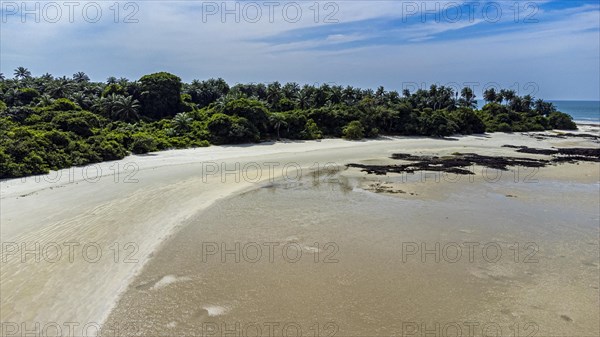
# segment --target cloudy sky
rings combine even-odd
[[[582,1],[520,1],[517,6],[514,1],[375,1],[369,0],[319,1],[134,1],[126,2],[102,1],[27,1],[1,1],[0,6],[0,72],[12,77],[14,68],[25,65],[35,76],[48,72],[58,76],[69,76],[78,71],[85,71],[93,80],[103,81],[110,76],[137,79],[145,74],[167,70],[187,81],[220,76],[230,83],[289,81],[314,84],[327,83],[399,90],[437,84],[455,86],[472,86],[479,92],[486,87],[505,87],[546,99],[600,99],[600,6],[598,0]]]

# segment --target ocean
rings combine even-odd
[[[552,100],[547,101],[553,103],[559,111],[566,113],[572,116],[574,121],[581,123],[587,123],[600,124],[600,101],[578,101],[558,100],[554,101]],[[478,107],[481,109],[485,103],[484,101],[480,100],[478,102]]]
[[[556,106],[558,110],[568,114],[572,116],[575,121],[579,122],[600,124],[600,101],[550,101]]]

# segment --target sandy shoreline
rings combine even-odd
[[[319,168],[320,175],[334,164],[340,167],[347,163],[385,157],[395,152],[426,153],[450,153],[468,150],[485,152],[491,155],[515,155],[513,150],[500,147],[505,144],[545,148],[550,147],[594,147],[598,144],[582,139],[536,139],[526,135],[492,134],[493,135],[457,137],[453,140],[407,137],[352,142],[336,139],[303,142],[269,143],[244,146],[230,146],[168,151],[144,156],[131,156],[119,161],[60,171],[40,178],[14,179],[0,182],[0,235],[2,239],[1,322],[39,322],[42,326],[49,322],[74,322],[99,324],[106,319],[121,294],[125,291],[150,258],[169,237],[173,236],[187,220],[199,214],[219,200],[257,187],[271,179],[278,179],[285,175],[294,180],[299,166],[304,177]],[[568,166],[552,167],[541,172],[555,178],[594,184],[598,184],[597,164],[585,164],[577,171],[560,169]],[[26,249],[35,249],[23,261],[23,243]],[[221,164],[238,174],[223,174]],[[41,262],[31,261],[39,257]],[[103,255],[97,257],[98,249]]]

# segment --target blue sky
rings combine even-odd
[[[546,99],[600,99],[600,6],[598,1],[520,1],[517,7],[514,1],[321,1],[316,7],[314,1],[261,1],[217,2],[189,1],[143,1],[119,2],[116,8],[113,1],[75,1],[73,6],[68,2],[28,1],[23,9],[20,1],[0,1],[0,72],[11,77],[16,66],[26,66],[35,76],[48,72],[61,77],[83,70],[94,80],[103,81],[109,76],[136,78],[159,70],[173,72],[186,81],[221,76],[230,83],[289,81],[314,84],[325,83],[366,87],[383,86],[391,90],[429,86],[433,84],[474,87],[478,93],[485,87],[505,87]]]

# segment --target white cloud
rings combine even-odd
[[[260,41],[267,37],[277,36],[283,33],[295,34],[297,29],[317,26],[336,27],[321,21],[336,8],[320,8],[317,24],[314,19],[313,2],[302,2],[303,17],[296,23],[287,22],[277,9],[272,24],[268,19],[268,13],[263,10],[264,19],[254,23],[245,22],[235,23],[230,15],[224,24],[219,15],[209,16],[204,23],[201,8],[186,2],[139,2],[138,24],[113,23],[112,12],[107,8],[113,3],[103,3],[105,15],[99,23],[91,24],[80,19],[73,23],[21,23],[17,20],[2,25],[0,32],[0,71],[10,75],[16,66],[27,66],[37,75],[47,71],[59,75],[69,75],[77,71],[85,71],[95,80],[102,80],[111,75],[138,78],[143,74],[163,70],[174,72],[189,81],[194,78],[223,77],[230,82],[293,81],[308,83],[329,82],[375,87],[383,83],[386,87],[399,89],[402,82],[496,81],[506,85],[516,82],[540,82],[540,96],[554,98],[597,98],[600,87],[598,82],[600,49],[598,5],[558,11],[540,11],[537,15],[541,22],[508,27],[519,29],[476,38],[465,37],[448,41],[438,41],[430,37],[443,32],[457,31],[470,26],[490,24],[481,21],[450,23],[427,22],[423,24],[402,26],[386,33],[419,43],[400,45],[364,46],[352,49],[318,50],[314,48],[372,39],[379,34],[365,28],[364,32],[336,32],[313,38],[307,37],[274,45]],[[341,1],[334,17],[343,23],[379,18],[383,20],[402,17],[402,3],[398,1]],[[127,13],[121,8],[121,18]]]

